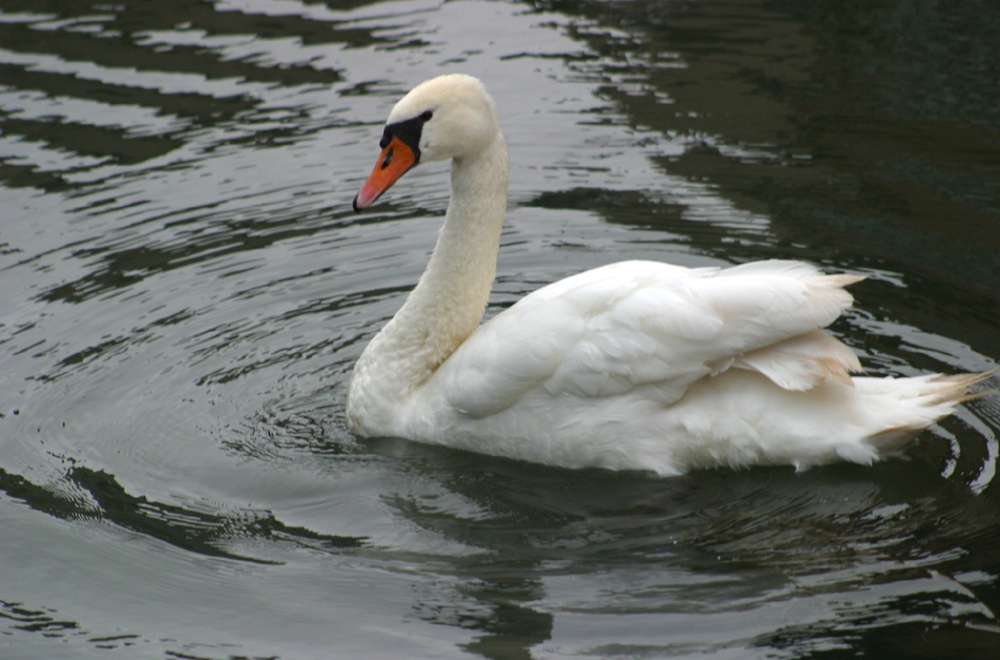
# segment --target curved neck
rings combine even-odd
[[[459,345],[478,326],[487,302],[494,278],[501,231],[505,214],[508,183],[508,169],[506,149],[501,136],[487,149],[472,158],[453,159],[451,169],[451,198],[444,222],[428,265],[415,289],[397,315],[413,315],[436,326],[438,336],[455,335]]]
[[[499,132],[490,146],[474,155],[453,159],[451,167],[451,197],[445,220],[426,270],[400,310],[369,344],[355,368],[355,379],[360,378],[379,391],[367,393],[378,397],[381,405],[391,406],[425,382],[479,325],[487,303],[495,274],[497,254],[505,212],[508,183],[508,159],[503,137]]]

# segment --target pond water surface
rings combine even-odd
[[[1000,394],[981,397],[923,434],[906,458],[864,468],[712,470],[664,480],[644,474],[546,468],[394,440],[359,440],[344,427],[344,396],[352,365],[371,336],[394,313],[424,267],[449,197],[445,165],[420,167],[362,216],[351,212],[351,199],[375,162],[382,122],[398,96],[428,76],[460,70],[482,77],[497,101],[512,160],[511,198],[490,314],[546,282],[626,257],[698,266],[793,257],[869,278],[852,289],[858,305],[833,327],[874,375],[995,369],[1000,350],[1000,5],[990,2],[679,1],[585,2],[197,0],[0,1],[0,657],[7,659],[112,658],[830,658],[1000,658],[1000,487],[997,477]]]

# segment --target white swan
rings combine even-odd
[[[356,435],[399,437],[558,466],[649,470],[668,476],[703,467],[790,464],[799,468],[841,460],[867,464],[901,450],[916,433],[952,411],[984,375],[928,376],[891,379],[849,377],[861,367],[853,351],[821,329],[836,319],[853,300],[843,287],[862,278],[849,275],[824,275],[811,265],[790,261],[763,261],[725,269],[680,267],[646,260],[617,263],[578,274],[535,291],[481,326],[494,275],[508,187],[508,157],[493,102],[480,80],[456,73],[425,81],[400,100],[389,114],[377,165],[354,199],[355,211],[369,206],[406,171],[418,162],[451,159],[451,202],[428,267],[401,309],[372,340],[354,367],[347,398],[347,424]]]

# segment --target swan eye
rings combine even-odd
[[[432,111],[428,110],[428,111],[423,112],[419,117],[420,120],[425,123],[431,119],[433,115]]]

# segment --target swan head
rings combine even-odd
[[[425,81],[406,94],[394,107],[390,113],[380,143],[382,150],[374,169],[354,199],[354,210],[358,211],[369,206],[411,168],[422,162],[468,157],[481,152],[493,143],[500,131],[494,103],[480,80],[466,74],[447,74]]]

